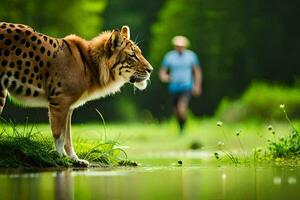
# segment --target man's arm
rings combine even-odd
[[[170,81],[170,77],[166,69],[162,67],[161,66],[159,73],[159,77],[162,82],[167,83]]]
[[[193,90],[193,94],[197,96],[200,96],[202,92],[202,71],[200,66],[195,66],[193,67],[194,81]]]

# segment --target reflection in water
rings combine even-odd
[[[85,200],[92,199],[121,199],[132,200],[155,199],[170,199],[174,200],[181,199],[270,199],[299,199],[300,193],[300,186],[299,182],[300,176],[300,168],[295,168],[291,169],[287,168],[269,167],[244,167],[226,166],[226,167],[191,165],[186,165],[179,167],[170,166],[156,167],[151,167],[91,169],[83,171],[74,171],[70,169],[57,171],[29,173],[17,173],[9,174],[0,172],[0,200],[45,199],[66,200],[81,199]]]
[[[297,183],[297,178],[295,177],[288,177],[286,181],[287,181],[288,184],[293,185]],[[273,178],[273,183],[274,185],[278,185],[282,184],[282,178],[277,176]]]
[[[281,177],[273,177],[273,181],[274,185],[280,185],[281,183]]]
[[[223,171],[221,176],[222,184],[222,196],[225,197],[226,197],[226,179],[227,177],[225,173]]]
[[[291,184],[296,184],[297,183],[297,179],[294,177],[289,177],[288,179],[288,183]]]
[[[55,184],[55,200],[73,200],[74,198],[74,192],[73,177],[71,173],[73,171],[70,169],[68,169],[63,171],[58,171],[57,170],[54,182],[55,181],[54,186]]]

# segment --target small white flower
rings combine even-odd
[[[217,124],[218,127],[222,127],[223,123],[222,121],[218,121]]]
[[[225,145],[224,142],[220,141],[219,141],[217,145],[219,148],[223,147]]]
[[[283,105],[282,103],[280,106],[281,109],[284,109],[285,107],[284,103]]]

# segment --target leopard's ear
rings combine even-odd
[[[130,30],[129,26],[124,25],[123,27],[122,25],[121,33],[125,38],[130,39]]]
[[[109,51],[113,51],[115,50],[119,47],[120,47],[122,42],[122,38],[121,34],[119,30],[113,30],[109,39],[106,43],[105,45],[106,49],[111,50]]]

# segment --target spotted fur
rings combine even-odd
[[[48,107],[49,111],[50,123],[56,146],[58,153],[65,153],[75,160],[85,165],[88,163],[77,158],[72,145],[70,129],[72,110],[88,101],[108,95],[119,91],[120,87],[128,82],[133,84],[140,89],[145,89],[152,70],[151,66],[143,56],[141,51],[137,45],[130,38],[130,32],[129,27],[123,26],[121,31],[116,30],[104,32],[90,41],[87,41],[75,35],[70,35],[61,39],[54,38],[37,32],[27,25],[7,23],[0,23],[0,115],[3,109],[7,95],[9,95],[15,98],[24,105],[38,107]]]

